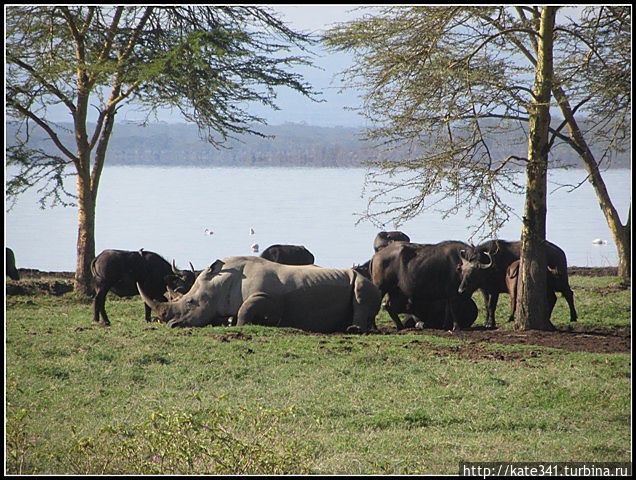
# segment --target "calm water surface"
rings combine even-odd
[[[258,244],[261,251],[270,244],[279,243],[304,245],[314,253],[318,265],[333,267],[346,267],[369,260],[373,252],[372,242],[379,229],[367,222],[356,225],[356,214],[365,211],[367,199],[362,197],[366,169],[252,168],[114,167],[105,167],[100,185],[96,222],[96,252],[109,248],[136,250],[140,248],[157,252],[183,268],[190,260],[198,270],[204,268],[217,259],[232,255],[251,255],[251,245]],[[573,193],[556,187],[556,183],[577,183],[585,177],[584,171],[570,170],[550,173],[547,238],[564,248],[571,266],[612,266],[617,264],[616,250],[592,188],[587,183]],[[5,243],[14,249],[18,267],[54,271],[73,271],[75,267],[77,228],[77,209],[71,208],[39,209],[34,191],[23,196],[5,218]],[[449,239],[468,240],[475,222],[466,218],[463,212],[443,220],[438,212],[427,212],[399,227],[416,242],[431,243]],[[612,170],[603,174],[614,203],[624,221],[631,201],[630,170]],[[500,231],[499,238],[519,239],[524,197],[507,197],[517,215]],[[591,243],[598,237],[609,244],[598,246]],[[212,235],[205,234],[205,229],[213,231]]]

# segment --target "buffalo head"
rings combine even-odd
[[[487,271],[493,267],[494,262],[491,254],[487,251],[481,252],[488,258],[488,262],[481,262],[480,258],[481,256],[478,250],[472,248],[468,251],[463,249],[459,251],[461,262],[458,266],[461,280],[458,290],[460,294],[466,292],[470,294],[481,286]]]
[[[164,281],[167,288],[167,294],[174,296],[173,294],[177,294],[182,295],[188,292],[194,283],[196,279],[197,274],[191,262],[189,263],[190,267],[190,270],[181,270],[176,267],[174,259],[172,260],[172,274],[164,276]],[[166,295],[169,300],[172,299],[167,295]]]

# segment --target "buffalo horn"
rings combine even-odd
[[[489,260],[490,260],[488,264],[484,264],[480,263],[480,268],[485,269],[490,268],[493,264],[493,259],[490,253],[491,252],[484,251],[483,253],[488,256]]]

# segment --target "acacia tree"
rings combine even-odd
[[[455,200],[441,215],[453,214],[463,207],[477,222],[475,230],[493,234],[510,218],[511,210],[502,200],[501,192],[523,193],[523,187],[516,182],[514,173],[527,164],[526,154],[518,153],[525,146],[513,132],[522,129],[527,132],[534,74],[537,68],[537,39],[541,10],[535,7],[475,6],[382,7],[374,14],[329,29],[324,41],[335,50],[354,51],[355,65],[342,75],[347,85],[365,91],[361,113],[368,121],[367,138],[386,150],[388,158],[372,163],[367,182],[369,205],[363,217],[381,225],[384,217],[398,225],[430,207],[439,208],[440,197]],[[576,11],[581,15],[569,19],[566,9],[561,9],[555,26],[554,53],[553,110],[558,109],[563,120],[552,114],[549,145],[551,151],[560,144],[570,147],[586,169],[618,249],[620,276],[629,281],[631,250],[631,206],[624,225],[603,183],[602,172],[609,164],[614,153],[629,145],[631,133],[631,46],[630,42],[631,6],[614,7],[591,7]],[[515,154],[499,154],[504,149]]]
[[[197,124],[203,137],[216,146],[237,133],[259,134],[253,128],[253,123],[264,123],[263,119],[247,112],[248,102],[259,102],[275,109],[275,87],[286,86],[312,98],[314,93],[298,74],[288,71],[288,67],[308,63],[306,59],[289,53],[294,46],[305,52],[312,39],[289,28],[264,8],[247,6],[60,6],[15,6],[6,8],[6,100],[8,117],[19,124],[18,136],[7,149],[8,165],[18,165],[19,173],[7,183],[7,196],[15,196],[40,182],[45,183],[44,196],[53,202],[67,202],[63,181],[70,170],[77,177],[75,197],[79,219],[75,283],[77,290],[87,295],[92,292],[90,264],[95,256],[95,210],[99,183],[117,113],[125,103],[133,104],[150,116],[160,108],[171,107],[180,113],[184,119]],[[63,143],[58,126],[48,118],[52,107],[68,110],[73,124],[73,145]],[[28,142],[33,127],[45,131],[56,150],[33,148]],[[96,109],[97,118],[94,125],[88,123],[90,108]]]
[[[629,284],[631,277],[631,203],[624,224],[612,202],[602,176],[602,171],[610,166],[613,154],[629,147],[631,135],[631,6],[619,6],[584,8],[576,20],[568,19],[554,29],[559,42],[554,45],[559,48],[559,68],[552,83],[552,92],[564,121],[553,130],[551,144],[557,139],[566,143],[577,155],[588,174],[587,179],[595,191],[601,210],[604,214],[618,251],[618,273],[624,283]],[[537,40],[531,36],[529,40],[534,49],[529,50],[520,39],[509,33],[521,21],[522,26],[536,24],[539,17],[537,9],[516,7],[517,19],[501,15],[496,18],[484,16],[496,29],[510,40],[532,65],[536,65],[536,59],[533,53],[537,48]],[[567,134],[562,133],[567,126]]]
[[[334,49],[354,51],[355,66],[343,75],[345,82],[364,91],[362,113],[369,122],[366,138],[384,147],[388,157],[373,163],[367,180],[371,197],[364,217],[381,224],[377,219],[389,216],[396,225],[417,215],[424,209],[439,205],[439,198],[454,199],[452,205],[441,213],[449,216],[464,207],[470,216],[479,220],[475,230],[489,229],[492,235],[509,219],[511,212],[499,195],[504,191],[522,193],[524,187],[516,182],[516,175],[521,165],[535,181],[526,194],[542,202],[529,211],[527,201],[523,235],[529,238],[528,228],[534,225],[534,243],[545,238],[545,224],[537,217],[545,207],[545,186],[540,169],[558,140],[580,153],[583,139],[586,135],[621,131],[616,122],[596,122],[585,132],[574,123],[585,111],[584,106],[601,95],[600,90],[591,88],[590,76],[582,74],[591,67],[572,52],[571,44],[586,46],[596,57],[611,56],[609,51],[594,47],[611,38],[597,26],[583,32],[585,23],[567,19],[553,27],[554,41],[550,46],[554,59],[549,89],[563,112],[573,102],[563,121],[550,124],[550,94],[543,105],[547,110],[537,108],[537,92],[533,90],[533,81],[546,65],[538,63],[541,41],[542,14],[549,11],[536,7],[419,7],[385,7],[375,15],[334,27],[325,36],[326,43]],[[516,148],[510,144],[511,132],[520,127],[527,132],[527,155],[500,153],[504,148],[509,152]],[[594,162],[596,194],[607,204],[611,202],[602,182],[601,172],[588,147],[582,160]],[[623,112],[623,117],[628,118],[630,101],[628,94],[621,105],[599,102],[594,103],[610,118],[609,108]],[[528,290],[541,291],[543,272],[526,278]],[[618,136],[613,134],[614,141],[605,145],[604,157],[619,146]],[[549,138],[542,144],[539,124],[548,126]],[[535,328],[551,328],[540,313]],[[522,324],[530,328],[526,307]],[[520,295],[520,300],[530,307],[528,295]],[[623,239],[615,236],[616,244],[624,245]],[[571,70],[578,58],[578,71]],[[629,244],[618,252],[629,251]],[[523,241],[527,256],[528,242]]]
[[[532,94],[532,102],[529,106],[529,122],[527,175],[525,204],[521,236],[522,241],[519,275],[519,286],[515,316],[515,328],[523,330],[530,329],[555,330],[550,321],[545,294],[547,287],[547,266],[545,249],[546,223],[546,208],[550,115],[550,105],[553,77],[553,48],[554,26],[557,7],[544,6],[541,11],[539,27],[535,41],[537,58],[534,84]]]

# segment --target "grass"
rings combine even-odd
[[[175,329],[144,321],[141,300],[109,298],[106,306],[113,325],[107,329],[92,323],[90,306],[69,294],[62,296],[11,296],[6,299],[6,470],[13,474],[73,474],[242,473],[403,474],[429,473],[457,474],[461,461],[631,461],[631,359],[629,354],[597,354],[531,346],[483,344],[482,349],[515,353],[515,361],[463,356],[457,352],[463,341],[415,332],[397,335],[315,335],[293,330],[255,326]],[[615,278],[572,277],[576,303],[582,327],[629,328],[631,319],[630,291],[615,289]],[[557,326],[567,325],[570,313],[560,297],[552,319]],[[503,295],[497,313],[500,326],[507,330],[508,298]],[[378,324],[391,325],[390,319],[382,312]]]

